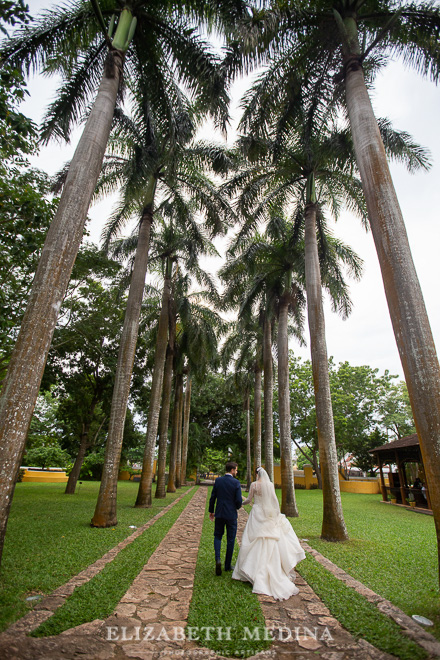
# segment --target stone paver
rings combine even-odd
[[[119,552],[130,544],[166,513],[194,488],[194,486],[186,491],[163,509],[157,514],[114,547],[110,549],[107,553],[78,574],[74,576],[66,583],[57,588],[50,594],[44,598],[29,612],[10,626],[7,632],[13,634],[27,634],[36,629],[58,609],[73,592],[75,588],[87,582],[100,572],[101,572],[106,565],[115,559]]]
[[[104,621],[97,620],[67,631],[56,637],[35,639],[24,636],[25,630],[34,628],[53,612],[46,607],[40,607],[45,602],[55,608],[69,591],[61,587],[29,614],[26,626],[13,626],[0,636],[0,657],[4,660],[40,660],[85,658],[83,660],[150,660],[186,658],[201,660],[213,660],[223,657],[210,650],[199,646],[200,641],[191,638],[187,620],[192,594],[198,550],[205,512],[207,489],[202,487],[198,490],[143,568],[108,619]],[[260,595],[259,599],[266,622],[267,635],[274,640],[269,649],[254,656],[249,660],[259,660],[264,658],[306,660],[319,658],[326,660],[393,660],[393,656],[383,653],[363,640],[356,640],[338,622],[311,588],[301,577],[297,576],[298,594],[285,601],[276,601],[268,596]],[[395,620],[399,618],[393,605],[357,582],[360,592]],[[421,639],[414,627],[419,628],[423,636],[428,634],[408,617],[400,623],[419,644]],[[239,511],[238,536],[240,540],[248,515],[243,509]],[[425,646],[431,658],[440,657],[435,646],[426,647],[432,642],[424,636]],[[347,583],[355,581],[333,564],[335,575]],[[315,552],[303,543],[304,548],[316,557]],[[327,560],[321,556],[324,564],[330,570]],[[213,560],[213,581],[216,579]]]
[[[337,578],[366,598],[370,602],[376,605],[379,610],[397,623],[401,628],[403,633],[427,651],[433,658],[440,657],[440,642],[417,623],[409,616],[389,601],[365,586],[360,582],[356,580],[317,551],[309,546],[306,542],[302,541],[302,547],[313,556],[322,565]]]
[[[394,656],[382,652],[363,640],[357,640],[347,631],[338,622],[304,579],[297,575],[295,581],[300,593],[284,601],[278,601],[266,595],[258,595],[267,626],[275,640],[270,649],[273,658],[294,658],[298,660],[313,658],[320,658],[324,660],[393,660]],[[245,511],[239,511],[238,538],[240,538],[248,517]]]

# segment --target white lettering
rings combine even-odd
[[[217,627],[217,639],[218,641],[222,641],[224,639],[228,641],[232,640],[231,639],[231,635],[230,637],[231,631],[231,627],[227,627],[225,631],[222,627]],[[224,637],[222,636],[225,635]]]
[[[174,632],[173,641],[184,641],[185,639],[185,633],[184,628],[180,627],[175,627],[173,628]]]
[[[285,626],[281,626],[283,627],[278,628],[278,641],[285,642],[290,641],[292,638],[291,630]],[[283,636],[286,635],[286,637]]]
[[[260,630],[258,627],[254,627],[253,632],[251,632],[249,628],[247,627],[248,626],[244,627],[244,633],[243,640],[247,640],[247,639],[251,640],[256,639],[254,640],[260,641]]]
[[[211,631],[215,631],[215,627],[211,626],[203,626],[202,628],[201,626],[201,631],[206,631],[205,637],[205,641],[210,641],[211,639]]]
[[[305,641],[308,637],[317,640],[318,630],[317,626],[316,628],[315,626],[314,631],[313,633],[309,628],[304,627],[303,637]]]
[[[162,635],[164,635],[163,639],[166,641],[170,641],[166,630],[163,626],[161,630],[161,631],[157,637],[156,638],[157,641],[159,641],[162,639]]]
[[[333,638],[329,629],[326,626],[320,638],[321,641],[326,640],[333,641]]]
[[[116,641],[119,639],[118,628],[117,626],[107,626],[107,641]]]
[[[199,641],[198,632],[199,628],[197,627],[187,627],[186,632],[187,639],[191,641]]]

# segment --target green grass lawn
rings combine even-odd
[[[230,573],[214,578],[213,530],[212,524],[206,517],[200,543],[193,595],[188,622],[193,627],[217,627],[220,620],[223,627],[230,627],[231,641],[217,640],[215,635],[209,640],[203,640],[203,645],[221,654],[246,657],[267,648],[263,634],[259,635],[261,640],[243,641],[243,628],[264,627],[264,621],[256,595],[252,593],[250,584],[231,580]],[[403,634],[399,626],[383,614],[363,597],[334,577],[311,556],[307,555],[306,559],[298,565],[298,571],[323,600],[334,615],[356,638],[363,638],[378,648],[403,660],[423,660],[428,654]],[[376,497],[343,494],[346,519],[350,533],[357,529],[357,537],[342,545],[323,543],[319,538],[322,509],[322,494],[318,491],[296,491],[300,517],[291,521],[300,538],[307,538],[310,544],[328,556],[342,552],[350,567],[354,567],[359,553],[368,565],[375,561],[374,548],[381,545],[376,537],[371,540],[363,532],[362,520],[366,518],[364,509],[371,509],[371,525],[377,524],[377,534],[382,534],[380,524],[375,520],[378,516],[386,526],[390,512],[382,507]],[[422,529],[426,528],[429,541],[434,544],[432,519],[422,521]],[[386,579],[387,571],[384,565],[382,573],[382,580]],[[405,579],[414,579],[412,575],[406,575]],[[402,589],[407,589],[401,579]]]
[[[108,529],[93,529],[89,525],[95,506],[99,485],[95,482],[83,482],[75,496],[65,496],[63,484],[18,484],[11,511],[0,578],[1,630],[33,606],[25,601],[26,596],[38,593],[47,594],[97,559],[132,532],[128,525],[140,526],[183,493],[183,489],[163,500],[153,501],[152,509],[134,509],[137,483],[120,482],[118,488],[118,526]],[[379,495],[341,494],[350,539],[347,543],[335,544],[321,541],[322,495],[320,491],[296,490],[300,518],[290,520],[299,537],[307,539],[309,544],[357,579],[398,606],[409,615],[420,614],[433,620],[436,625],[428,630],[440,638],[440,628],[437,553],[433,518],[382,504]],[[189,624],[195,626],[230,626],[236,631],[232,645],[214,639],[215,650],[231,654],[240,650],[235,643],[241,638],[240,625],[264,626],[264,622],[258,602],[249,585],[231,580],[228,574],[213,581],[212,523],[206,517],[198,558],[194,593]],[[340,621],[352,632],[400,658],[421,659],[425,654],[405,639],[398,628],[364,599],[333,576],[310,556],[297,568]],[[121,590],[127,588],[118,577],[130,568],[130,581],[143,564],[145,553],[152,551],[175,517],[167,515],[154,533],[144,535],[121,553],[119,558],[70,601],[57,624],[66,627],[77,624],[76,603],[79,595],[94,605],[101,600],[99,612],[106,612],[116,604]]]
[[[359,581],[389,600],[409,615],[418,614],[431,619],[436,625],[426,629],[440,640],[440,620],[437,545],[433,517],[381,503],[380,495],[369,495],[341,493],[344,515],[350,539],[347,543],[332,543],[323,541],[319,538],[322,520],[322,493],[317,490],[295,490],[300,517],[290,520],[299,538],[306,538],[311,546]]]
[[[189,502],[196,491],[192,491],[188,496],[184,498],[141,535],[125,548],[95,576],[88,582],[76,588],[73,593],[59,609],[32,634],[36,637],[40,636],[57,635],[65,630],[96,619],[104,620],[113,612],[118,603]]]
[[[213,539],[214,523],[209,520],[208,508],[211,489],[209,489],[206,505],[206,512],[197,560],[193,594],[188,619],[188,625],[199,629],[200,645],[209,648],[222,655],[229,656],[247,657],[269,647],[271,642],[264,641],[265,622],[257,596],[253,594],[251,585],[231,579],[231,573],[223,571],[221,576],[214,576],[214,556]],[[253,632],[257,626],[261,631],[261,641],[246,639],[245,626]],[[214,629],[208,638],[202,627],[210,627]],[[226,537],[225,533],[222,545],[222,558],[224,562]],[[238,552],[238,547],[236,543],[233,561],[234,565]],[[229,629],[230,640],[224,639],[227,627]],[[223,634],[216,629],[221,626]]]
[[[0,574],[0,631],[25,614],[34,605],[24,600],[30,595],[49,593],[96,560],[134,531],[129,525],[140,526],[181,495],[186,489],[180,489],[176,494],[168,494],[165,500],[153,500],[153,506],[148,509],[137,509],[133,507],[137,495],[138,483],[122,481],[118,483],[118,524],[115,528],[95,529],[90,527],[90,521],[93,515],[100,483],[83,481],[75,495],[64,495],[65,484],[17,483],[10,514]]]

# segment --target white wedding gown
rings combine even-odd
[[[232,578],[252,583],[254,593],[265,594],[279,600],[287,599],[299,591],[293,582],[295,575],[293,570],[297,563],[305,558],[305,554],[289,521],[284,514],[276,513],[269,519],[263,509],[258,481],[252,483],[248,497],[242,504],[249,504],[254,498],[254,503],[242,536],[241,545]]]

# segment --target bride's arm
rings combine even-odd
[[[245,505],[250,504],[254,496],[254,482],[252,482],[250,488],[249,493],[247,498],[243,500],[242,505]]]

